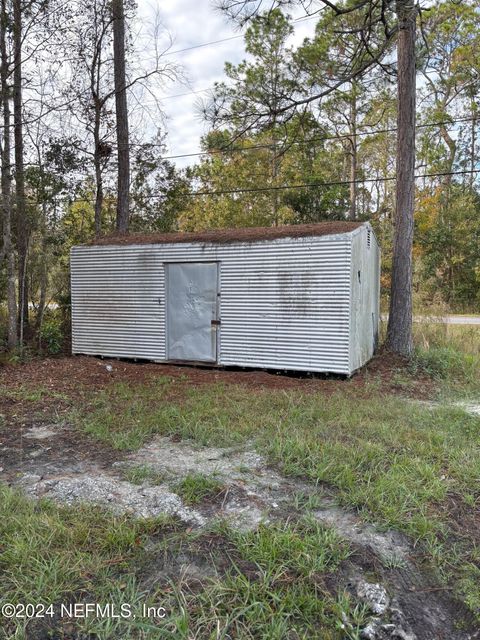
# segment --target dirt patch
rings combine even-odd
[[[480,402],[458,402],[454,405],[462,409],[466,412],[474,416],[480,416]]]
[[[89,438],[67,422],[51,423],[51,415],[45,423],[40,418],[28,419],[19,417],[7,420],[0,427],[0,465],[2,472],[1,479],[10,483],[23,474],[34,474],[42,477],[64,472],[79,473],[89,469],[108,469],[114,461],[118,459],[118,452]]]
[[[201,526],[206,525],[206,520],[196,511],[185,506],[179,497],[164,486],[150,487],[138,486],[94,469],[90,469],[89,473],[57,475],[46,479],[34,474],[26,474],[16,483],[30,495],[37,498],[46,497],[63,504],[87,503],[105,507],[119,513],[128,513],[138,517],[147,518],[159,516],[164,514],[176,516],[186,523]]]
[[[373,382],[380,392],[424,399],[431,398],[435,390],[435,383],[427,376],[412,377],[407,360],[384,353],[380,353],[350,379],[340,376],[321,374],[286,373],[279,371],[224,369],[122,361],[115,359],[105,359],[83,356],[36,360],[24,365],[0,365],[0,385],[14,391],[20,388],[41,388],[54,394],[53,398],[46,397],[38,401],[61,410],[68,398],[88,398],[89,389],[103,389],[113,383],[138,384],[153,382],[163,375],[181,383],[181,388],[221,383],[227,385],[240,385],[255,391],[268,389],[293,390],[305,393],[323,393],[328,395],[346,390],[362,395],[370,393]],[[0,413],[12,399],[0,398]]]
[[[128,456],[127,462],[131,464],[147,464],[160,473],[166,472],[172,475],[183,476],[193,472],[197,474],[214,475],[222,479],[243,482],[247,479],[258,478],[259,480],[267,478],[268,483],[277,482],[279,476],[272,472],[266,472],[266,460],[253,450],[232,447],[226,448],[196,446],[192,443],[166,438],[156,438],[146,446]]]
[[[338,508],[333,500],[325,501],[325,508],[314,511],[314,516],[323,523],[333,527],[344,537],[359,547],[367,550],[377,558],[385,565],[401,564],[405,562],[412,550],[405,536],[395,531],[380,532],[374,527],[365,523],[354,513]]]
[[[55,429],[51,429],[45,425],[41,425],[39,426],[35,426],[30,428],[26,430],[24,434],[24,438],[31,438],[36,440],[40,440],[47,439],[53,437],[57,435],[57,431]]]
[[[474,543],[480,549],[480,505],[478,499],[475,504],[467,504],[461,495],[450,494],[442,504],[437,504],[433,509],[435,512],[440,513],[442,518],[449,522],[449,528],[458,543],[465,542],[469,544]]]
[[[72,456],[72,450],[62,458],[62,441],[59,433],[51,439],[50,446],[45,445],[46,439],[30,440],[28,449],[16,463],[10,460],[11,452],[5,457],[3,476],[33,497],[47,497],[61,503],[70,504],[86,502],[108,507],[121,513],[131,513],[139,517],[154,517],[164,513],[175,516],[191,526],[202,526],[216,519],[226,519],[236,527],[246,530],[257,527],[260,522],[279,515],[282,509],[290,510],[294,492],[313,488],[304,483],[283,477],[268,466],[263,458],[251,450],[199,448],[184,442],[173,442],[166,438],[158,438],[138,452],[126,456],[112,452],[108,463],[104,458],[100,466],[93,456]],[[188,507],[174,491],[178,481],[190,475],[212,476],[222,481],[224,488],[215,498],[202,502],[194,508]],[[125,480],[125,470],[139,465],[146,466],[165,480],[153,487],[147,479],[140,485]]]
[[[382,531],[362,521],[356,514],[327,503],[323,509],[314,512],[314,516],[323,523],[333,527],[344,538],[352,543],[356,551],[353,559],[343,567],[340,583],[355,596],[368,604],[374,615],[360,637],[374,640],[388,638],[400,638],[404,640],[465,640],[480,637],[480,633],[463,631],[461,627],[474,630],[475,624],[472,614],[449,594],[448,588],[442,587],[429,567],[423,564],[421,550],[414,548],[406,536],[394,530]],[[373,576],[377,581],[366,580],[364,576]]]

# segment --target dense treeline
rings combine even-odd
[[[163,156],[166,131],[156,131],[150,139],[142,132],[154,130],[146,121],[160,121],[161,103],[143,100],[145,95],[157,95],[162,84],[181,75],[181,70],[154,45],[162,40],[159,25],[148,36],[139,28],[133,3],[122,4],[124,35],[118,28],[119,3],[100,0],[76,2],[2,0],[0,37],[2,133],[1,159],[2,231],[0,286],[2,343],[11,347],[26,341],[60,348],[59,315],[67,323],[69,295],[68,254],[70,247],[117,228],[125,230],[127,208],[130,230],[191,230],[215,227],[283,224],[347,218],[372,220],[384,249],[384,292],[389,286],[396,183],[395,162],[397,115],[395,48],[389,40],[378,64],[371,64],[332,91],[279,119],[291,102],[340,76],[356,54],[360,30],[355,13],[346,13],[339,28],[338,15],[320,11],[314,35],[295,48],[289,44],[295,21],[278,8],[249,19],[245,31],[246,59],[240,65],[225,64],[225,81],[216,85],[200,110],[212,128],[202,141],[203,156],[183,171]],[[415,300],[423,308],[433,304],[454,310],[475,310],[480,302],[480,207],[479,156],[480,41],[478,1],[459,4],[448,1],[437,3],[417,16],[417,110],[414,271]],[[120,32],[127,67],[123,82],[114,58]],[[372,34],[369,46],[380,47],[380,35]],[[128,97],[128,119],[119,96]],[[247,118],[257,112],[271,117]]]
[[[204,111],[213,122],[224,121],[228,127],[206,136],[202,144],[212,154],[190,171],[202,190],[215,192],[262,186],[279,188],[273,190],[197,197],[179,214],[179,228],[194,229],[216,225],[306,222],[345,217],[372,220],[382,243],[384,255],[384,287],[388,288],[394,210],[396,117],[395,75],[378,66],[277,128],[251,128],[229,146],[229,135],[236,134],[241,114],[261,103],[268,104],[273,91],[285,96],[295,91],[297,81],[311,86],[342,56],[349,56],[349,38],[332,37],[332,18],[328,16],[318,21],[315,36],[294,50],[287,45],[292,24],[277,10],[265,18],[257,17],[245,34],[249,62],[226,66],[227,80],[215,88],[213,98]],[[480,302],[480,220],[478,104],[480,95],[478,5],[441,3],[420,18],[424,41],[418,41],[417,60],[418,71],[416,176],[416,196],[415,287],[421,306],[434,302],[455,309],[475,309]],[[246,150],[231,152],[231,146]],[[295,189],[288,185],[307,185]]]

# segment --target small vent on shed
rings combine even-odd
[[[370,249],[371,245],[371,231],[369,228],[367,231],[367,248]]]

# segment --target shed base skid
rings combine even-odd
[[[350,378],[363,369],[365,365],[350,373],[342,373],[327,371],[319,371],[303,369],[262,367],[253,365],[225,365],[200,361],[194,361],[156,360],[145,358],[132,358],[82,353],[72,353],[72,357],[86,357],[98,359],[104,361],[111,361],[140,364],[155,364],[161,366],[170,366],[202,369],[206,370],[232,372],[238,371],[239,372],[264,372],[274,375],[296,378],[314,378],[346,380]]]

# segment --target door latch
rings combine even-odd
[[[213,326],[217,326],[221,325],[221,321],[216,319],[212,319],[214,320],[211,320],[211,325]]]

